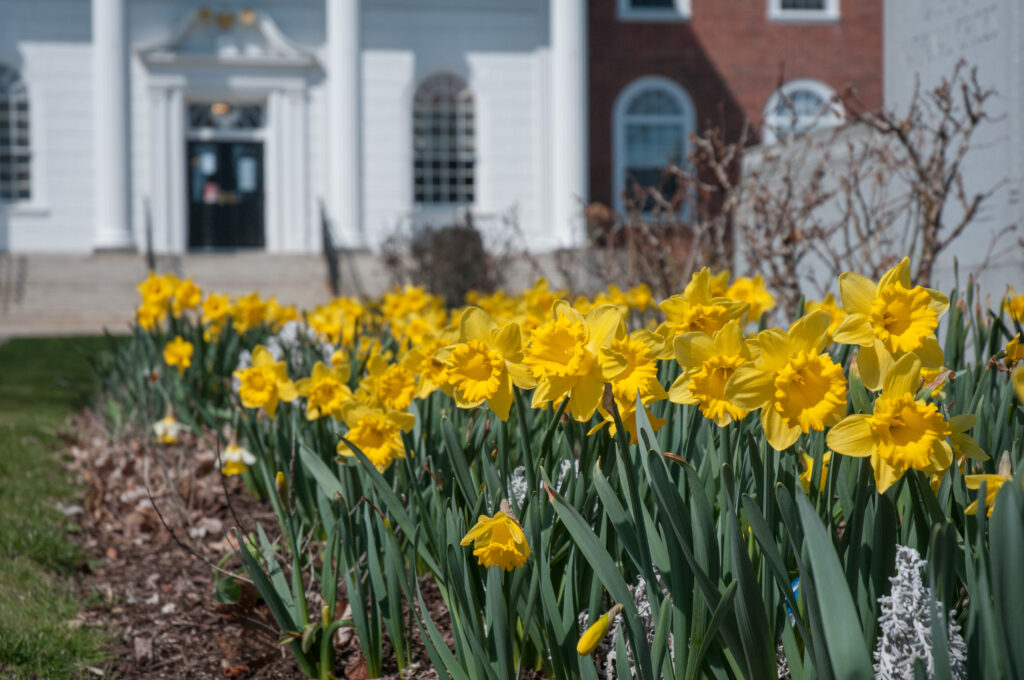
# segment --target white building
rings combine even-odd
[[[583,227],[573,217],[586,193],[586,0],[255,0],[209,4],[168,0],[4,0],[0,5],[0,251],[81,253],[128,248],[170,254],[227,247],[258,247],[274,253],[315,253],[321,251],[321,204],[340,247],[372,249],[395,230],[461,220],[467,210],[483,230],[513,212],[528,241],[538,250],[578,245]]]

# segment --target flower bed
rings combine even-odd
[[[786,328],[766,327],[773,300],[759,280],[698,272],[684,291],[657,304],[644,287],[572,300],[543,281],[521,294],[469,295],[465,309],[445,311],[439,299],[411,286],[373,301],[340,298],[304,313],[252,294],[233,301],[168,275],[152,275],[138,287],[142,298],[135,334],[99,362],[110,411],[120,420],[151,424],[153,439],[172,443],[187,429],[215,439],[222,475],[238,475],[275,513],[280,540],[272,541],[262,527],[237,539],[238,575],[218,575],[217,597],[236,598],[243,573],[267,604],[300,671],[313,678],[334,673],[333,638],[340,629],[355,630],[370,678],[381,675],[385,644],[401,670],[411,662],[411,640],[421,641],[441,677],[500,680],[538,671],[551,678],[658,677],[911,677],[916,658],[931,677],[998,677],[1024,670],[1024,590],[1015,571],[1024,553],[1024,488],[1017,478],[1024,428],[1024,369],[1019,367],[1024,298],[1010,293],[999,311],[982,312],[970,290],[952,297],[913,284],[906,259],[875,282],[850,272],[839,278],[840,297],[802,304],[804,313]],[[420,591],[424,576],[433,580],[452,618],[451,644],[441,636]],[[890,595],[890,577],[919,600],[912,612]],[[342,588],[350,614],[339,610]]]

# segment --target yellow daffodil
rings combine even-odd
[[[438,353],[447,366],[447,377],[457,405],[461,408],[473,408],[485,402],[500,420],[507,420],[513,398],[513,386],[531,390],[538,383],[525,365],[520,326],[512,323],[500,327],[484,310],[470,306],[462,313],[459,326],[460,342]]]
[[[307,399],[306,418],[312,420],[329,416],[340,418],[343,406],[354,397],[347,383],[351,369],[347,363],[338,363],[329,368],[322,362],[316,362],[310,376],[296,381],[295,386],[297,393]]]
[[[400,433],[411,431],[415,423],[415,416],[406,412],[391,411],[350,400],[342,409],[342,418],[349,429],[345,437],[355,447],[364,454],[379,471],[384,472],[396,458],[405,458],[405,450]],[[348,457],[355,455],[345,442],[341,440],[336,448],[339,455]]]
[[[531,331],[529,344],[525,348],[523,361],[538,381],[533,398],[534,409],[567,396],[571,397],[567,409],[576,420],[584,422],[591,418],[602,398],[605,383],[613,379],[626,368],[626,358],[617,352],[609,351],[612,341],[625,335],[625,326],[620,312],[615,306],[605,305],[595,308],[584,316],[560,299],[552,305],[551,319]]]
[[[821,301],[810,300],[806,301],[804,307],[804,312],[807,313],[818,310],[822,310],[828,313],[831,319],[828,330],[829,334],[833,334],[837,328],[847,316],[846,311],[837,302],[833,293],[829,292]]]
[[[144,303],[137,308],[137,322],[140,327],[148,331],[158,326],[164,319],[167,313],[167,309],[165,305],[152,303]]]
[[[232,312],[235,331],[241,335],[262,324],[265,320],[268,306],[266,302],[262,300],[257,292],[253,292],[248,295],[236,299]]]
[[[802,470],[799,476],[802,486],[805,492],[809,492],[812,476],[814,464],[814,457],[802,452],[801,456],[802,466]],[[827,482],[828,467],[831,461],[832,451],[825,451],[822,456],[819,490],[824,490]]]
[[[458,342],[459,332],[457,328],[447,328],[435,334],[429,334],[423,337],[422,343],[414,347],[402,358],[402,364],[413,374],[418,376],[416,398],[424,399],[439,389],[451,395],[452,390],[449,380],[447,364],[437,354],[447,347]]]
[[[1012,480],[1012,472],[1009,452],[1004,452],[1000,460],[997,474],[988,474],[966,475],[964,479],[967,489],[976,491],[980,489],[984,481],[986,490],[984,502],[989,518],[994,508],[994,502],[1002,485],[1006,482]],[[965,514],[972,515],[977,513],[978,501],[976,500],[965,508]]]
[[[1013,383],[1016,394],[1019,400],[1024,404],[1024,364],[1022,364],[1013,370],[1011,379]]]
[[[279,401],[291,402],[299,396],[293,383],[288,379],[285,361],[277,362],[265,347],[258,345],[252,353],[252,366],[247,368],[235,371],[234,375],[240,382],[239,392],[244,406],[248,408],[264,408],[268,416],[274,418]]]
[[[150,305],[166,307],[169,303],[179,283],[177,277],[172,274],[159,275],[151,271],[146,279],[138,284],[136,288],[141,296],[143,305]]]
[[[381,308],[383,314],[389,320],[394,320],[422,313],[426,310],[439,308],[443,305],[440,299],[430,294],[421,286],[407,285],[400,289],[395,289],[385,294],[382,301]]]
[[[616,604],[610,610],[600,617],[591,625],[587,629],[581,636],[577,645],[577,651],[580,656],[587,656],[593,653],[606,635],[612,622],[618,614],[622,611],[623,607],[621,604]]]
[[[827,437],[828,446],[837,453],[857,457],[870,457],[878,492],[883,493],[910,468],[931,473],[947,469],[953,460],[953,451],[946,439],[952,432],[950,424],[935,405],[916,399],[920,383],[921,360],[913,353],[900,357],[885,376],[881,395],[875,401],[873,414],[852,414],[831,429]]]
[[[361,381],[356,393],[358,399],[370,405],[380,405],[388,409],[404,410],[409,407],[416,393],[416,376],[406,366],[390,363],[388,357],[383,355],[374,355],[366,363],[367,373]]]
[[[307,313],[307,320],[311,328],[319,335],[333,344],[341,344],[348,347],[353,344],[358,323],[365,313],[365,309],[359,301],[353,298],[336,298],[327,304],[319,306]]]
[[[726,290],[725,297],[738,301],[745,302],[749,305],[746,315],[748,321],[757,322],[761,317],[763,313],[775,308],[775,297],[766,289],[762,275],[758,275],[754,277],[737,277]]]
[[[823,349],[827,342],[828,314],[818,310],[794,322],[786,333],[776,328],[763,331],[757,335],[757,354],[754,362],[736,368],[726,384],[725,395],[728,401],[743,409],[751,410],[761,408],[761,422],[769,444],[778,451],[793,445],[801,433],[823,430],[839,421],[845,413],[847,388],[842,369]]]
[[[236,443],[232,442],[226,446],[220,457],[221,471],[223,475],[228,476],[238,475],[243,473],[250,467],[256,463],[256,459],[253,454]]]
[[[1024,294],[1017,294],[1014,288],[1010,285],[1004,298],[1003,305],[1010,316],[1019,323],[1024,323]]]
[[[278,329],[286,323],[299,320],[301,318],[298,311],[294,305],[281,305],[274,296],[266,301],[265,319],[273,328]]]
[[[950,430],[949,439],[955,456],[959,459],[966,458],[978,461],[988,460],[989,456],[982,450],[973,438],[966,433],[976,424],[976,416],[972,414],[962,414],[948,418]]]
[[[210,294],[202,304],[202,312],[201,321],[204,326],[208,327],[213,336],[217,335],[230,314],[232,309],[230,296],[221,294]]]
[[[1007,368],[1012,368],[1018,363],[1024,360],[1024,343],[1021,339],[1021,335],[1017,334],[1009,341],[1005,347],[1005,356],[1004,361]]]
[[[651,290],[647,284],[642,283],[626,291],[627,303],[631,310],[640,312],[656,308],[656,303]]]
[[[167,343],[163,351],[163,355],[165,362],[168,366],[176,367],[180,375],[190,366],[194,351],[193,344],[185,340],[179,335]]]
[[[659,304],[667,320],[658,329],[659,334],[666,338],[666,355],[661,358],[669,358],[672,350],[671,340],[678,335],[689,332],[701,332],[709,335],[722,328],[728,321],[741,319],[749,308],[749,303],[713,295],[710,272],[705,268],[695,274],[682,293],[673,296]]]
[[[716,297],[727,297],[727,292],[730,284],[731,276],[731,272],[728,268],[720,271],[715,274],[709,276],[709,282],[711,294]]]
[[[911,284],[909,258],[905,258],[881,277],[877,285],[865,277],[851,272],[841,274],[839,281],[841,295],[847,316],[834,331],[833,337],[836,343],[858,345],[857,366],[862,380],[869,389],[876,390],[881,387],[882,381],[894,361],[909,351],[917,354],[925,368],[936,368],[942,366],[944,357],[935,335],[939,317],[949,308],[948,298],[938,291]]]
[[[736,369],[751,362],[753,358],[738,321],[733,320],[710,336],[701,332],[685,333],[675,338],[674,344],[675,356],[683,371],[670,388],[669,399],[674,403],[697,405],[704,416],[721,427],[745,417],[750,411],[730,401],[726,396],[726,386]]]
[[[637,330],[626,336],[613,338],[609,346],[609,351],[625,358],[625,368],[611,379],[612,393],[621,406],[635,402],[638,392],[646,405],[667,398],[668,394],[658,379],[658,356],[663,353],[664,338],[654,333],[646,330]]]
[[[507,571],[524,566],[531,552],[523,531],[517,521],[503,510],[490,517],[483,515],[479,516],[477,523],[468,531],[461,541],[461,546],[474,545],[473,555],[477,557],[480,564],[486,567],[498,567]]]
[[[187,428],[176,420],[172,414],[168,413],[164,418],[153,424],[152,429],[158,443],[163,444],[172,444],[177,443],[181,432],[185,431]]]
[[[184,311],[197,308],[202,300],[202,291],[193,281],[191,276],[183,281],[179,282],[175,288],[173,295],[172,310],[174,317],[180,317]]]

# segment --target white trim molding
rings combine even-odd
[[[640,7],[634,6],[632,0],[617,0],[617,19],[621,21],[636,22],[660,22],[687,21],[692,17],[691,0],[673,0],[672,7]]]
[[[208,9],[190,12],[171,36],[136,51],[147,68],[151,170],[148,187],[153,221],[153,245],[158,253],[182,253],[188,251],[188,220],[185,185],[186,173],[186,139],[204,135],[189,128],[185,110],[190,102],[222,101],[232,103],[257,103],[265,108],[264,126],[256,131],[217,133],[220,137],[264,142],[264,247],[267,252],[314,252],[320,242],[310,188],[309,157],[309,91],[311,80],[319,76],[319,61],[310,50],[303,50],[283,36],[269,17],[255,10],[242,10],[235,14],[211,14]],[[232,39],[261,42],[262,49],[255,53],[234,53]],[[217,35],[231,39],[219,41],[210,38]]]
[[[626,184],[625,180],[627,151],[626,144],[626,126],[629,121],[666,123],[673,119],[685,128],[683,160],[685,164],[690,144],[689,135],[696,131],[696,110],[691,96],[678,82],[662,76],[643,76],[631,82],[620,92],[613,107],[612,130],[612,147],[613,151],[612,168],[613,205],[621,214],[625,214],[625,208],[622,197]],[[656,89],[670,96],[680,106],[680,113],[671,116],[634,114],[627,114],[628,107],[638,95],[649,89]]]
[[[807,8],[783,8],[783,0],[768,0],[768,20],[775,22],[814,23],[831,23],[838,22],[841,16],[840,7],[840,0],[823,0],[821,9]]]
[[[817,129],[840,126],[845,122],[845,112],[841,103],[835,100],[835,91],[823,82],[808,78],[790,80],[777,90],[768,99],[763,110],[762,142],[767,145],[777,143],[781,138]],[[822,102],[818,111],[813,112],[800,111],[800,104],[795,98],[802,93]],[[789,106],[784,106],[785,102],[789,102]]]

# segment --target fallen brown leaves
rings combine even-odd
[[[157,447],[140,434],[113,438],[94,415],[85,411],[75,419],[69,441],[70,464],[83,481],[84,493],[68,511],[81,525],[81,543],[89,563],[80,585],[98,603],[83,613],[76,625],[102,626],[119,637],[110,662],[100,670],[119,678],[176,679],[230,678],[261,679],[301,677],[287,649],[278,644],[281,634],[254,587],[242,581],[242,596],[238,604],[219,604],[214,597],[214,565],[235,546],[231,535],[237,515],[248,533],[258,521],[270,533],[278,525],[268,506],[249,496],[239,478],[221,479],[212,449],[205,440],[186,434],[177,445]],[[356,637],[343,628],[335,639],[339,678],[364,679],[367,675]],[[417,644],[414,665],[403,677],[409,680],[437,678],[423,649]],[[432,583],[422,584],[434,619],[447,629],[448,615]],[[237,562],[231,560],[225,568],[237,570]],[[392,662],[390,678],[398,677]]]

